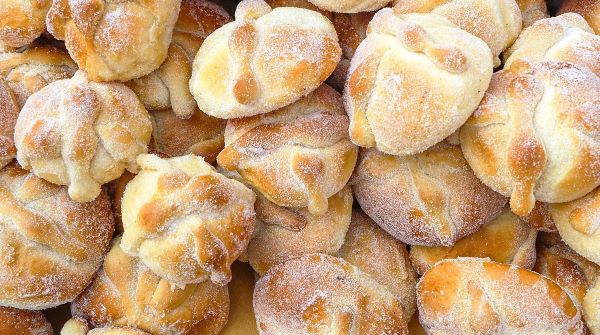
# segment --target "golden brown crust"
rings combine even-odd
[[[184,335],[196,327],[200,334],[217,335],[226,322],[229,306],[229,299],[226,287],[221,287],[208,281],[198,284],[178,286],[158,277],[137,258],[129,256],[121,250],[120,237],[115,239],[111,250],[105,258],[104,263],[95,280],[72,304],[73,315],[90,322],[92,326],[99,327],[110,325],[132,327],[154,334]]]
[[[177,284],[199,283],[208,279],[223,286],[231,280],[230,266],[246,248],[255,226],[254,193],[238,181],[229,179],[218,173],[200,157],[191,155],[167,159],[162,159],[154,155],[139,155],[137,161],[141,168],[140,173],[127,185],[122,201],[122,216],[124,232],[121,246],[126,253],[140,257],[142,262],[159,276]]]
[[[539,231],[553,233],[559,232],[558,231],[550,213],[549,204],[537,201],[534,207],[530,213],[526,216],[520,217],[523,221],[527,223],[535,229]]]
[[[225,148],[217,157],[218,164],[227,170],[235,170],[250,184],[270,201],[280,206],[297,208],[308,207],[308,211],[313,214],[324,214],[328,207],[327,199],[342,189],[349,179],[356,162],[358,148],[348,140],[348,118],[344,112],[340,95],[329,86],[323,85],[312,93],[293,104],[271,113],[242,119],[229,120],[225,132]]]
[[[423,275],[417,287],[417,298],[421,323],[428,334],[531,334],[543,332],[549,334],[583,334],[584,325],[578,307],[564,290],[554,282],[534,272],[525,269],[475,258],[460,258],[441,261]]]
[[[45,18],[53,0],[3,0],[0,4],[0,50],[2,45],[11,48],[18,48],[31,43],[45,31],[46,27]]]
[[[22,310],[8,307],[0,307],[0,334],[5,335],[53,335],[52,327],[41,312],[35,311]]]
[[[401,304],[390,291],[353,265],[339,258],[321,254],[314,254],[298,257],[273,267],[256,284],[254,295],[254,307],[260,334],[363,334],[367,335],[384,334],[408,334],[407,327],[408,320],[404,317]]]
[[[301,8],[285,7],[273,9],[262,0],[245,0],[240,3],[236,11],[236,21],[225,25],[214,32],[205,40],[194,61],[190,89],[201,110],[212,116],[229,119],[266,113],[288,105],[319,87],[333,71],[340,58],[341,53],[334,27],[328,19],[319,13]]]
[[[218,335],[257,335],[259,334],[257,329],[253,306],[253,294],[255,282],[255,274],[251,267],[246,264],[239,262],[235,262],[232,266],[232,271],[233,275],[232,280],[228,285],[229,290],[229,294],[231,301],[228,322]],[[193,333],[188,335],[194,335]],[[196,334],[201,335],[202,333]]]
[[[386,6],[392,2],[392,0],[308,0],[312,3],[321,9],[333,12],[342,13],[353,13],[375,11],[382,8]]]
[[[523,29],[527,28],[537,21],[545,18],[549,17],[546,1],[544,0],[516,0],[522,15],[523,25]]]
[[[352,59],[344,92],[344,103],[350,118],[350,139],[359,146],[370,148],[374,147],[383,152],[395,155],[408,155],[421,152],[450,135],[460,127],[477,107],[491,78],[492,70],[492,57],[488,46],[481,40],[455,26],[441,16],[429,14],[396,15],[392,9],[385,8],[377,13],[369,25],[367,37],[359,46]]]
[[[463,156],[459,147],[443,142],[420,154],[402,157],[386,155],[372,149],[361,152],[361,158],[352,181],[354,195],[361,207],[373,220],[394,237],[408,244],[432,246],[451,246],[459,239],[474,232],[499,214],[506,202],[506,198],[486,187],[475,176]]]
[[[15,140],[18,161],[26,169],[31,170],[37,175],[53,183],[69,186],[69,194],[74,200],[83,202],[92,200],[100,193],[101,185],[119,177],[125,169],[133,172],[137,171],[136,156],[146,152],[151,133],[151,122],[148,114],[133,92],[121,83],[97,83],[90,80],[84,71],[78,71],[73,78],[57,81],[45,87],[30,97],[21,111],[15,127]]]
[[[570,63],[547,61],[533,63],[517,60],[510,67],[494,74],[491,84],[479,108],[461,129],[460,140],[464,155],[479,178],[487,185],[498,192],[511,197],[511,210],[521,216],[525,216],[533,209],[536,200],[553,203],[569,201],[582,196],[600,184],[600,132],[600,118],[596,117],[600,109],[600,99],[595,92],[600,91],[600,78],[588,70]],[[572,150],[563,150],[567,144]]]
[[[351,219],[353,197],[349,187],[345,187],[339,192],[328,199],[328,211],[322,215],[312,215],[306,208],[298,209],[291,209],[278,206],[261,196],[257,197],[255,208],[257,215],[257,227],[247,248],[242,258],[248,261],[259,275],[263,274],[273,266],[292,258],[311,253],[319,253],[335,255],[343,244]]]
[[[415,288],[417,276],[410,262],[406,245],[392,237],[375,224],[369,217],[359,210],[355,210],[352,214],[352,222],[346,236],[346,240],[338,255],[370,276],[394,294],[402,306],[404,319],[409,320],[416,311],[416,293]]]
[[[215,30],[232,20],[229,14],[220,6],[212,2],[204,0],[183,0],[177,21],[174,28],[173,35],[166,59],[157,70],[146,76],[127,82],[128,86],[135,92],[148,110],[155,111],[170,109],[180,118],[188,119],[198,111],[195,100],[189,90],[189,81],[191,77],[193,60],[204,39]]]
[[[418,273],[422,274],[428,270],[436,263],[441,260],[462,257],[472,257],[489,258],[493,261],[531,269],[536,261],[536,251],[535,247],[537,234],[535,230],[512,213],[509,208],[505,208],[500,215],[476,232],[459,240],[452,247],[434,247],[412,246],[410,253],[412,263]]]
[[[15,162],[0,171],[0,256],[0,305],[20,308],[35,309],[50,308],[73,300],[90,282],[102,259],[114,230],[114,224],[110,208],[110,202],[106,193],[102,192],[96,200],[83,204],[75,202],[69,198],[66,188],[51,184],[21,169]]]
[[[564,0],[559,10],[558,15],[571,12],[577,13],[583,16],[594,30],[596,34],[600,34],[600,0]]]
[[[91,79],[98,81],[126,81],[146,75],[157,69],[165,59],[180,6],[181,0],[121,1],[97,0],[54,0],[47,16],[48,31],[56,38],[64,41],[69,52],[80,68],[88,72]]]

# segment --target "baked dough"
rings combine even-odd
[[[45,31],[46,27],[45,18],[53,0],[2,0],[0,3],[0,53],[3,48],[8,49],[16,49],[31,43]]]
[[[5,335],[53,335],[52,327],[41,312],[35,311],[22,310],[8,307],[0,307],[0,334]]]

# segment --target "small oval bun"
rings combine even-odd
[[[0,3],[0,52],[3,46],[9,49],[15,49],[31,43],[45,31],[46,27],[45,18],[53,0],[2,0]]]
[[[600,215],[600,187],[585,196],[572,202],[552,204],[550,206],[550,211],[560,235],[566,244],[578,253],[596,264],[600,264],[600,221],[598,218]]]
[[[191,155],[167,159],[163,159],[155,155],[139,155],[137,161],[141,168],[139,174],[128,183],[121,203],[124,232],[121,246],[124,252],[139,257],[141,261],[159,276],[179,285],[202,282],[210,278],[213,282],[224,285],[231,280],[230,266],[246,248],[255,226],[254,193],[240,182],[228,178],[218,173],[200,157]]]
[[[420,14],[398,15],[389,7],[378,12],[369,24],[367,37],[359,46],[352,59],[344,92],[344,102],[350,118],[350,139],[359,146],[370,148],[374,147],[383,152],[395,155],[411,155],[422,151],[441,141],[458,129],[478,106],[490,81],[493,67],[490,49],[482,40],[460,29],[441,16],[432,14]]]
[[[460,258],[440,261],[422,276],[417,286],[417,298],[421,323],[428,334],[555,334],[575,334],[582,335],[584,327],[579,309],[567,292],[554,282],[534,272],[517,267],[476,258]]]
[[[308,0],[312,3],[321,9],[333,12],[342,13],[353,13],[375,11],[384,7],[393,1],[391,0]]]
[[[139,330],[133,328],[125,327],[111,327],[111,326],[93,329],[90,328],[87,322],[81,319],[76,318],[72,318],[66,322],[60,332],[60,335],[150,335],[149,333]]]
[[[179,286],[157,276],[136,257],[132,257],[123,252],[119,236],[112,242],[112,248],[106,257],[103,265],[94,281],[73,303],[71,307],[74,317],[88,321],[94,327],[114,326],[131,327],[157,335],[177,335],[192,334],[217,335],[226,323],[229,307],[229,300],[227,288],[208,281],[202,283]]]
[[[29,96],[38,91],[50,83],[54,81],[71,77],[77,69],[75,63],[71,60],[66,52],[51,46],[34,46],[22,52],[14,52],[0,53],[0,113],[1,117],[0,122],[0,169],[16,157],[16,149],[14,145],[14,130],[19,112]]]
[[[361,158],[351,182],[355,197],[363,210],[380,226],[394,237],[410,245],[439,246],[450,246],[463,237],[475,232],[483,225],[499,215],[506,202],[506,198],[488,188],[476,178],[463,156],[459,147],[443,142],[422,153],[405,157],[386,155],[373,149],[362,151]]]
[[[546,60],[570,62],[587,68],[600,77],[600,36],[594,34],[593,30],[579,14],[569,13],[560,16],[541,20],[524,30],[516,41],[503,55],[506,68],[510,67],[513,62],[518,59],[524,59],[534,62]]]
[[[83,204],[74,201],[69,198],[66,188],[51,184],[22,169],[14,162],[0,171],[0,258],[0,305],[35,310],[49,308],[71,301],[84,290],[101,264],[114,230],[114,224],[110,206],[110,201],[106,193],[102,192],[96,200]]]
[[[548,61],[533,63],[519,60],[513,62],[511,67],[495,73],[490,86],[479,108],[461,129],[460,141],[464,155],[477,176],[487,185],[499,193],[509,196],[512,211],[520,217],[530,213],[537,200],[552,203],[571,201],[584,195],[600,184],[600,95],[600,78],[590,71],[571,63]]]
[[[564,0],[558,12],[558,15],[571,12],[580,14],[587,20],[590,25],[594,30],[596,34],[600,34],[600,0]]]
[[[35,311],[22,310],[8,307],[0,307],[0,334],[5,335],[52,335],[53,333],[52,326],[41,312]]]
[[[394,334],[407,335],[408,320],[404,317],[402,307],[398,299],[385,287],[353,265],[337,257],[321,254],[312,254],[295,258],[271,268],[256,284],[254,295],[254,308],[260,334],[293,334],[297,335],[320,334],[349,334],[354,333],[364,335]]]
[[[327,85],[323,85],[312,93],[293,104],[271,113],[242,119],[229,120],[225,132],[225,148],[217,157],[218,164],[225,169],[231,171],[235,170],[251,185],[270,201],[280,206],[300,208],[307,207],[310,214],[323,215],[328,209],[328,198],[340,191],[347,183],[355,166],[358,149],[348,138],[348,118],[344,111],[340,94]]]
[[[536,201],[535,205],[531,212],[527,215],[519,218],[525,222],[535,229],[542,232],[557,233],[558,231],[550,213],[549,204],[537,201]]]
[[[117,1],[93,0],[54,0],[46,18],[48,31],[57,39],[64,40],[69,53],[82,70],[86,70],[93,81],[126,81],[146,75],[157,69],[166,58],[174,27],[182,0],[157,0],[140,2],[131,0]]]
[[[499,55],[515,41],[522,29],[522,18],[520,8],[514,0],[402,0],[396,0],[394,10],[397,14],[420,13],[431,13],[443,16],[460,28],[480,38],[489,46],[494,57],[494,68],[501,65]]]
[[[535,247],[537,234],[536,230],[524,222],[511,212],[509,208],[505,208],[500,215],[473,234],[460,239],[452,247],[433,247],[411,246],[410,257],[415,270],[421,275],[441,260],[462,257],[472,257],[489,258],[493,261],[531,269],[536,261],[536,251]]]
[[[278,206],[261,196],[257,197],[255,208],[257,215],[257,227],[245,252],[243,258],[248,261],[258,274],[262,275],[273,266],[292,258],[311,253],[320,253],[333,255],[337,254],[343,243],[351,220],[353,197],[349,187],[344,187],[342,190],[328,199],[329,205],[327,212],[322,215],[312,215],[306,208],[300,209],[291,209]]]
[[[301,8],[283,7],[273,9],[262,0],[243,0],[236,9],[235,21],[225,25],[209,35],[199,50],[194,61],[190,89],[202,111],[216,117],[229,119],[266,113],[281,108],[290,104],[319,87],[334,70],[341,56],[337,35],[333,26],[327,18],[317,12]]]
[[[527,28],[537,21],[549,17],[546,1],[544,0],[515,0],[521,11],[523,23],[523,29]]]
[[[132,91],[121,83],[99,83],[91,81],[84,71],[78,71],[73,78],[53,82],[30,97],[19,114],[15,129],[15,143],[17,150],[17,159],[24,168],[49,181],[56,184],[69,186],[69,195],[76,201],[84,202],[94,200],[101,191],[101,185],[119,177],[125,169],[133,172],[137,171],[136,158],[138,154],[145,153],[150,139],[152,127],[148,113]]]
[[[158,69],[150,74],[126,83],[138,96],[146,108],[151,111],[160,111],[171,108],[177,117],[186,119],[191,117],[197,111],[197,105],[189,89],[189,81],[191,77],[193,60],[204,39],[215,30],[232,20],[230,15],[220,6],[212,2],[204,0],[183,0],[177,21],[174,28],[173,35],[166,59]]]

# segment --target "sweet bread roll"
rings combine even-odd
[[[327,85],[323,85],[313,92],[295,103],[271,113],[242,119],[229,120],[225,132],[225,148],[217,157],[218,164],[226,170],[236,171],[250,184],[270,201],[280,206],[300,208],[307,207],[310,214],[323,215],[328,209],[328,198],[340,191],[347,183],[355,166],[358,149],[348,138],[348,118],[344,111],[340,94]]]
[[[119,177],[125,169],[133,172],[137,171],[136,156],[146,152],[151,133],[151,123],[148,113],[132,91],[121,83],[99,83],[91,81],[85,71],[78,71],[73,78],[53,82],[30,97],[19,114],[15,129],[15,145],[17,149],[17,159],[24,168],[32,171],[37,175],[55,184],[68,185],[70,197],[77,201],[83,202],[95,199],[101,191],[101,185]]]
[[[255,280],[255,273],[249,265],[239,262],[235,262],[232,266],[232,272],[233,274],[232,281],[228,284],[229,294],[231,301],[228,322],[218,335],[259,335],[253,308],[253,295]]]
[[[41,312],[35,311],[22,310],[8,307],[0,307],[0,334],[5,335],[52,335],[53,333],[52,328],[50,324]]]
[[[254,193],[240,182],[228,178],[214,171],[213,167],[203,161],[201,157],[190,155],[168,159],[163,159],[155,155],[140,155],[137,160],[142,170],[133,180],[128,183],[122,199],[122,216],[124,231],[122,242],[123,251],[133,256],[138,256],[145,265],[159,276],[177,284],[199,283],[208,279],[223,286],[231,280],[230,266],[246,248],[255,226]]]
[[[183,156],[191,153],[195,155],[202,156],[206,162],[211,163],[215,161],[218,154],[224,147],[224,133],[226,121],[206,115],[196,108],[192,116],[187,119],[181,119],[171,110],[151,113],[153,123],[152,136],[152,144],[153,148],[172,157]]]
[[[417,299],[421,324],[429,334],[583,334],[583,324],[580,311],[567,292],[554,282],[534,272],[521,268],[475,258],[461,258],[450,260],[444,260],[438,263],[422,276],[417,286]]]
[[[459,128],[477,107],[490,81],[493,65],[490,49],[483,41],[455,26],[442,16],[427,14],[396,15],[392,9],[386,8],[377,13],[369,25],[367,37],[359,46],[352,59],[344,92],[344,103],[350,117],[350,139],[359,146],[370,148],[374,147],[383,152],[395,155],[408,155],[420,152],[441,141]]]
[[[346,239],[338,255],[370,276],[396,296],[402,306],[404,319],[409,320],[416,311],[416,295],[415,288],[417,277],[409,259],[409,255],[405,244],[395,239],[380,228],[366,215],[360,209],[352,212],[352,221],[347,234]]]
[[[50,46],[35,46],[22,52],[0,53],[0,113],[1,117],[0,122],[0,169],[16,157],[16,149],[14,145],[14,127],[20,110],[29,96],[38,91],[51,82],[61,79],[65,79],[72,76],[76,70],[76,66],[66,52]]]
[[[92,329],[91,330],[89,326],[86,321],[76,318],[72,318],[66,322],[61,330],[60,335],[150,335],[149,333],[132,328],[128,327],[111,327],[111,326]]]
[[[587,292],[584,298],[583,303],[583,314],[587,325],[593,334],[600,334],[600,280],[596,280],[594,284]]]
[[[344,13],[353,13],[375,11],[384,7],[393,1],[391,0],[308,0],[312,3],[321,9],[333,12]]]
[[[209,35],[199,50],[194,61],[190,89],[202,111],[216,117],[229,119],[266,113],[281,108],[290,104],[319,87],[334,70],[341,56],[337,35],[333,26],[327,18],[316,12],[300,8],[285,7],[273,9],[262,0],[243,0],[236,9],[235,21],[225,25]]]
[[[578,253],[596,264],[600,264],[600,231],[600,223],[599,219],[600,213],[600,187],[583,197],[571,202],[554,204],[550,205],[550,211],[560,235],[566,244]]]
[[[600,184],[600,119],[598,115],[600,108],[600,78],[590,71],[571,63],[544,61],[533,64],[520,60],[512,63],[511,67],[495,73],[490,86],[479,108],[461,129],[460,140],[464,155],[477,176],[487,185],[498,192],[510,197],[511,210],[517,215],[524,216],[531,212],[536,200],[552,203],[569,201],[585,195]]]
[[[522,15],[522,23],[523,29],[529,27],[535,22],[542,19],[550,17],[549,16],[546,1],[544,0],[516,0]]]
[[[397,0],[393,10],[398,14],[417,13],[431,13],[443,16],[460,28],[478,37],[487,43],[494,57],[494,67],[501,65],[499,55],[515,41],[522,29],[522,17],[520,9],[515,0],[401,0]]]
[[[117,237],[112,244],[112,248],[105,259],[103,265],[94,281],[72,304],[73,317],[88,321],[94,327],[112,326],[131,327],[157,335],[175,335],[194,334],[217,335],[226,323],[229,307],[229,300],[227,288],[208,281],[197,284],[179,286],[157,276],[136,257],[129,256],[120,248],[121,238]]]
[[[329,205],[328,210],[322,215],[313,215],[306,209],[291,209],[278,206],[261,196],[257,197],[255,208],[257,215],[257,226],[250,242],[243,256],[244,261],[248,261],[258,274],[262,275],[273,266],[292,258],[311,253],[319,253],[335,255],[343,244],[351,219],[353,197],[349,187],[344,187],[342,190],[328,199]]]
[[[171,42],[166,59],[158,69],[150,74],[126,83],[138,96],[147,109],[153,111],[159,111],[171,108],[177,117],[187,119],[196,113],[197,105],[189,89],[189,81],[191,77],[193,60],[204,39],[216,29],[231,21],[230,15],[220,6],[212,2],[204,0],[182,0],[178,19],[175,25]]]
[[[541,202],[536,202],[534,207],[530,213],[526,216],[520,218],[527,223],[535,229],[539,231],[546,232],[554,233],[558,232],[555,224],[550,213],[549,204]]]
[[[71,301],[85,289],[100,265],[113,233],[114,227],[109,198],[103,191],[96,200],[83,204],[74,201],[69,198],[66,188],[51,184],[23,170],[15,162],[0,170],[0,256],[0,305],[28,309],[41,309],[53,307]]]
[[[594,30],[596,34],[600,34],[600,0],[563,0],[558,13],[559,15],[570,12],[577,13],[583,16]]]
[[[462,257],[474,257],[489,258],[493,261],[531,269],[536,261],[536,243],[537,231],[524,222],[511,212],[509,208],[505,208],[499,216],[485,225],[478,231],[459,240],[452,247],[433,247],[411,246],[410,257],[413,265],[418,273],[422,274],[431,268],[436,263],[441,260]]]
[[[451,246],[460,239],[475,232],[483,225],[499,215],[506,202],[506,198],[488,188],[478,180],[462,155],[460,147],[443,142],[422,153],[405,157],[386,155],[372,149],[361,152],[361,158],[351,182],[355,197],[363,210],[380,226],[394,237],[410,245],[441,246]]]
[[[514,44],[504,53],[505,67],[510,67],[513,62],[518,59],[525,59],[532,62],[544,60],[561,61],[573,63],[589,69],[600,77],[600,36],[596,35],[583,18],[579,14],[570,13],[559,16],[541,20],[524,30]]]
[[[254,295],[254,306],[258,327],[261,334],[359,334],[363,335],[390,334],[408,334],[407,329],[408,319],[404,316],[401,304],[392,292],[356,267],[337,257],[321,254],[313,254],[295,258],[271,268],[256,284]]]
[[[46,27],[45,18],[53,0],[2,0],[0,3],[0,50],[3,46],[8,49],[15,49],[31,43],[45,31]]]
[[[64,40],[69,53],[82,70],[86,71],[93,81],[126,81],[146,75],[157,69],[166,58],[174,27],[182,0],[157,0],[140,2],[131,0],[117,1],[93,0],[54,0],[46,18],[48,31],[57,39]]]

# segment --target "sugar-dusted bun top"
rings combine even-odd
[[[319,87],[333,71],[341,57],[341,53],[336,32],[330,21],[320,13],[303,8],[283,7],[273,9],[262,0],[245,0],[238,5],[234,22],[225,25],[209,35],[198,52],[194,62],[190,88],[201,110],[212,116],[229,119],[266,113],[288,105]]]
[[[259,331],[265,334],[348,334],[352,333],[369,335],[382,334],[408,334],[407,327],[408,321],[404,316],[400,302],[388,289],[354,266],[340,258],[321,254],[312,254],[295,258],[271,268],[256,284],[254,295],[254,305]]]
[[[433,14],[415,14],[399,15],[389,8],[379,10],[369,25],[366,39],[361,42],[352,59],[344,92],[344,103],[350,118],[349,138],[360,147],[375,148],[386,153],[396,155],[408,155],[420,152],[441,141],[459,128],[477,107],[489,83],[493,69],[490,49],[482,40],[460,29],[441,16]]]
[[[92,283],[73,303],[71,307],[74,317],[88,321],[93,327],[130,327],[153,334],[171,334],[175,335],[196,334],[217,335],[226,323],[229,306],[229,298],[226,286],[219,286],[209,281],[197,284],[177,285],[159,277],[141,262],[140,258],[127,255],[120,247],[121,238],[117,237],[112,244],[112,248],[105,258],[103,265]]]
[[[73,201],[68,196],[66,187],[51,184],[20,168],[15,162],[0,171],[0,261],[0,305],[29,309],[40,309],[53,307],[71,301],[85,289],[100,265],[114,230],[114,224],[108,196],[104,191],[94,200],[84,204]]]
[[[585,18],[593,29],[598,35],[600,32],[600,0],[563,0],[558,12],[558,15],[571,12],[580,14]]]
[[[0,50],[4,48],[11,49],[15,49],[31,43],[45,31],[46,27],[45,18],[53,0],[3,0],[0,4]]]
[[[52,335],[53,333],[51,324],[50,324],[42,313],[38,311],[31,311],[6,307],[0,307],[0,333],[4,335]]]
[[[67,321],[63,326],[60,332],[60,335],[151,335],[148,333],[134,328],[126,327],[114,327],[110,326],[98,328],[91,329],[88,323],[84,320],[77,318],[72,318]]]
[[[93,200],[101,192],[101,185],[119,177],[125,169],[133,172],[137,171],[136,156],[146,152],[151,133],[151,122],[148,113],[132,91],[121,83],[99,83],[91,81],[85,72],[79,70],[73,78],[54,82],[36,93],[29,98],[20,113],[15,128],[15,141],[18,162],[26,169],[31,170],[37,175],[53,183],[69,186],[69,194],[74,200],[83,202]]]
[[[525,216],[533,209],[536,200],[553,203],[569,201],[584,195],[600,184],[600,96],[600,78],[589,70],[571,63],[548,61],[533,63],[521,60],[512,63],[510,67],[494,74],[491,84],[479,108],[461,129],[460,138],[464,155],[478,177],[486,184],[498,192],[510,197],[511,209],[518,215]]]
[[[373,11],[380,9],[386,6],[392,2],[392,0],[307,0],[309,1],[321,9],[333,12],[342,13],[353,13]]]
[[[140,155],[137,160],[141,168],[140,173],[128,183],[121,203],[124,232],[121,244],[124,251],[132,255],[138,256],[144,264],[161,277],[178,284],[198,283],[209,279],[214,282],[223,285],[231,280],[230,266],[245,249],[249,241],[255,226],[254,193],[240,182],[228,178],[218,173],[200,157],[192,155],[163,159],[155,155]]]
[[[547,5],[545,0],[516,0],[522,15],[523,25],[524,29],[530,26],[537,21],[545,18],[549,17]]]
[[[88,72],[91,79],[98,81],[125,81],[146,75],[158,68],[165,59],[179,11],[181,0],[167,0],[137,1],[131,0],[117,1],[95,0],[54,0],[46,18],[49,32],[56,38],[64,41],[69,52],[80,68]]]
[[[428,334],[534,334],[542,330],[547,334],[583,334],[583,324],[580,311],[568,293],[553,281],[537,273],[524,269],[479,258],[460,258],[439,262],[422,276],[417,286],[417,294],[420,322]]]
[[[225,132],[225,149],[218,155],[217,160],[220,166],[227,170],[235,170],[250,184],[269,200],[280,206],[299,208],[308,207],[308,211],[313,214],[324,214],[328,207],[328,198],[340,191],[347,183],[355,165],[358,149],[348,138],[348,117],[344,111],[340,94],[327,85],[323,85],[312,93],[296,102],[272,113],[246,118],[229,120]]]

